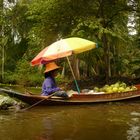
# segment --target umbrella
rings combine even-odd
[[[89,40],[88,40],[81,38],[76,37],[72,37],[70,38],[62,39],[53,43],[47,47],[42,50],[31,62],[32,67],[33,66],[47,63],[51,61],[53,61],[60,58],[67,57],[68,62],[70,66],[70,68],[72,72],[72,74],[76,83],[76,85],[79,93],[79,89],[71,66],[68,57],[69,56],[73,54],[77,54],[80,53],[93,49],[97,47],[96,43]]]
[[[49,46],[45,48],[31,61],[31,65],[33,66],[35,65],[44,64],[50,61],[51,61],[74,54],[83,53],[81,52],[87,51],[91,49],[96,48],[96,43],[93,42],[82,38],[75,37],[71,37],[71,38],[62,39],[56,42],[55,42]]]

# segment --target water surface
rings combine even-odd
[[[0,139],[3,140],[140,140],[140,102],[135,103],[118,103],[104,104],[92,105],[70,106],[60,106],[38,107],[34,107],[28,110],[23,112],[19,112],[1,111],[0,114]]]

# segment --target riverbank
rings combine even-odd
[[[27,104],[17,99],[13,98],[12,98],[4,94],[2,95],[0,95],[0,110],[17,110],[18,109],[19,110],[26,107],[27,105]]]

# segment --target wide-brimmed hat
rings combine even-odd
[[[54,70],[61,68],[59,67],[61,66],[57,66],[55,62],[51,62],[51,63],[46,64],[46,71],[45,69],[44,73]]]

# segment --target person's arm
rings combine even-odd
[[[52,80],[50,79],[46,79],[43,84],[42,91],[44,96],[45,95],[49,95],[55,92],[60,90],[60,88],[55,86],[52,85],[54,85]]]
[[[60,90],[60,88],[58,87],[54,87],[50,88],[52,87],[47,87],[44,91],[47,95],[51,95],[50,94]]]

